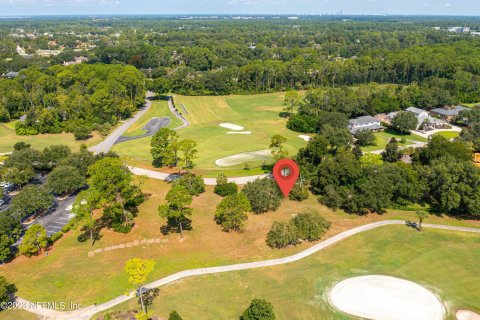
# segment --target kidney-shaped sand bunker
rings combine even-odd
[[[350,278],[340,282],[334,286],[330,293],[330,301],[336,308],[348,314],[374,320],[440,320],[444,319],[444,307],[437,297],[431,292],[423,287],[413,282],[388,276],[375,275]]]

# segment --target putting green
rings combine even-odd
[[[298,133],[286,129],[286,119],[279,116],[283,109],[284,93],[272,93],[274,94],[251,95],[244,96],[240,95],[207,97],[175,96],[174,100],[177,106],[183,104],[188,113],[182,112],[190,123],[189,127],[179,130],[179,134],[182,139],[194,139],[198,145],[198,155],[196,172],[208,176],[214,176],[220,172],[224,172],[237,175],[243,171],[244,175],[258,173],[263,163],[268,160],[264,157],[246,157],[246,162],[238,163],[232,166],[225,167],[216,165],[217,160],[243,153],[253,152],[268,149],[272,135],[280,134],[288,139],[285,146],[290,154],[295,154],[299,148],[306,145],[305,141],[298,137]],[[113,150],[120,154],[141,162],[151,163],[150,146],[151,137],[141,138],[116,145]],[[219,126],[225,123],[243,127],[245,132],[250,130],[251,134],[232,134],[232,129]],[[241,170],[247,165],[251,169]],[[156,108],[155,104],[152,108]]]

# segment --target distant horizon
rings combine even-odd
[[[380,16],[384,15],[399,16],[458,16],[473,17],[480,16],[480,1],[476,0],[405,0],[401,1],[393,0],[184,0],[180,1],[168,0],[0,0],[0,15],[4,17],[11,16],[55,16],[100,15],[235,15],[309,15],[316,16],[325,15]]]

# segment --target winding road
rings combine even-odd
[[[127,120],[106,137],[103,141],[89,149],[91,151],[97,154],[100,153],[108,153],[118,139],[137,121],[152,107],[152,98],[155,93],[148,91],[146,94],[145,103],[144,107],[131,118]],[[176,174],[171,174],[135,167],[128,166],[134,175],[143,175],[153,179],[157,179],[167,181],[172,181],[180,176]],[[233,182],[242,185],[260,178],[269,177],[268,173],[263,175],[259,175],[240,177],[234,177],[228,178],[228,182]],[[168,105],[171,113],[179,119],[183,124],[173,129],[178,130],[189,126],[190,124],[187,119],[177,112],[173,104],[172,99],[168,99]],[[216,185],[216,178],[203,178],[205,185]]]
[[[357,234],[383,226],[394,225],[405,225],[405,221],[395,220],[386,220],[368,224],[354,228],[336,235],[296,254],[282,258],[237,264],[181,271],[166,277],[156,280],[144,286],[147,288],[153,288],[160,287],[179,280],[189,277],[251,269],[268,267],[290,263],[303,259],[332,245]],[[25,310],[42,317],[42,319],[69,320],[87,320],[97,313],[107,310],[131,299],[135,297],[135,292],[131,292],[127,295],[122,295],[99,305],[94,305],[77,310],[64,312],[50,309],[37,305],[19,297],[16,300]],[[423,227],[480,234],[480,228],[472,228],[430,224],[423,224]]]

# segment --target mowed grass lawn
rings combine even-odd
[[[311,196],[308,200],[301,203],[284,199],[279,210],[259,215],[248,214],[245,233],[223,233],[213,220],[215,208],[222,199],[213,193],[213,187],[207,187],[207,191],[193,200],[192,230],[185,232],[185,237],[182,241],[177,233],[162,235],[160,229],[166,222],[157,215],[157,205],[164,203],[165,194],[171,188],[166,182],[148,178],[141,188],[150,195],[147,201],[140,206],[134,229],[128,234],[121,234],[106,230],[101,231],[101,239],[97,241],[93,249],[88,242],[78,242],[77,237],[82,233],[77,230],[71,231],[56,243],[47,256],[41,255],[32,258],[20,257],[10,263],[0,266],[0,274],[18,286],[18,295],[31,301],[47,301],[80,303],[85,306],[106,301],[122,294],[130,289],[123,267],[127,260],[136,257],[155,260],[156,264],[155,269],[148,279],[152,281],[182,270],[203,267],[261,260],[287,256],[310,247],[313,243],[304,243],[296,247],[291,247],[281,250],[273,250],[266,246],[265,238],[274,221],[287,221],[304,208],[315,208],[333,224],[324,239],[357,226],[384,219],[415,219],[415,213],[396,211],[381,215],[370,215],[364,216],[348,215],[340,211],[334,212],[320,205],[315,197]],[[162,243],[152,244],[101,252],[92,257],[88,257],[88,251],[152,238],[161,238]],[[480,227],[480,221],[465,221],[433,216],[426,220],[433,223]],[[0,319],[12,319],[3,317],[4,313],[0,312]],[[347,259],[346,252],[341,259]],[[404,240],[395,240],[398,244]],[[283,277],[279,272],[279,280]],[[352,250],[353,257],[357,254]]]
[[[171,113],[169,109],[167,101],[161,100],[152,101],[152,105],[148,112],[130,127],[124,134],[124,136],[139,136],[147,132],[141,128],[145,127],[152,118],[157,118],[170,117],[170,122],[167,128],[174,128],[179,126],[183,123]],[[123,146],[118,145],[119,149]]]
[[[69,146],[73,151],[77,151],[82,143],[88,146],[92,146],[100,142],[102,138],[98,133],[94,133],[91,139],[81,141],[77,141],[72,133],[50,134],[43,134],[28,136],[22,136],[16,135],[13,122],[9,123],[0,123],[0,153],[12,152],[14,144],[22,141],[31,144],[33,148],[41,150],[48,146],[61,144]]]
[[[175,96],[175,103],[189,121],[191,126],[177,131],[181,138],[194,139],[198,145],[197,173],[215,176],[218,172],[228,172],[242,175],[244,164],[228,167],[220,167],[215,164],[215,160],[240,153],[268,149],[271,137],[276,134],[284,135],[288,140],[285,145],[290,154],[295,154],[299,148],[306,145],[305,141],[298,137],[298,133],[286,129],[286,119],[280,117],[279,114],[283,108],[284,93],[275,93],[271,94],[251,95],[241,95],[207,97]],[[140,139],[123,143],[115,146],[114,150],[122,155],[126,155],[138,161],[151,162],[150,147],[151,137]],[[252,131],[251,135],[226,134],[232,130],[220,127],[219,124],[224,122],[243,126],[245,131]],[[253,168],[263,165],[263,160],[249,162],[248,165]],[[245,171],[245,175],[258,172],[254,170]],[[181,103],[185,106],[188,114],[182,111]]]
[[[434,134],[436,135],[440,135],[450,140],[451,139],[458,137],[460,134],[460,132],[452,131],[441,131]]]
[[[388,143],[392,138],[397,138],[395,139],[399,140],[403,138],[407,141],[404,143],[398,142],[399,146],[406,146],[411,145],[415,142],[425,142],[428,140],[420,136],[414,134],[404,135],[400,135],[390,132],[374,132],[375,138],[375,145],[371,146],[362,147],[362,150],[367,152],[371,151],[380,150],[384,149]]]
[[[296,319],[308,320],[329,319],[355,319],[333,309],[328,302],[328,290],[337,282],[350,277],[365,275],[388,275],[410,280],[419,283],[436,293],[447,307],[448,312],[447,319],[455,319],[454,314],[457,309],[468,309],[480,312],[480,275],[478,271],[480,258],[480,236],[472,234],[427,229],[421,233],[404,226],[386,226],[356,235],[302,260],[290,264],[266,268],[188,278],[160,288],[160,295],[155,301],[152,309],[157,316],[167,317],[170,311],[175,310],[185,319],[237,319],[253,298],[264,298],[273,304],[277,320]],[[115,308],[115,310],[139,309],[134,299]]]

